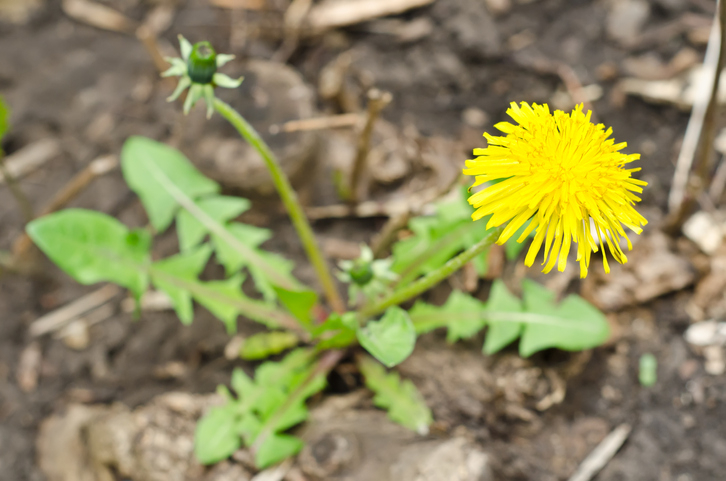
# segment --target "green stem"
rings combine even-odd
[[[310,261],[316,272],[328,302],[333,309],[338,312],[345,312],[345,307],[324,259],[317,244],[311,227],[298,200],[295,192],[273,153],[269,147],[250,124],[233,108],[216,97],[213,104],[217,111],[236,128],[239,133],[261,155],[269,170],[274,184],[286,208]]]
[[[394,292],[376,304],[361,310],[359,314],[360,319],[362,320],[380,313],[392,306],[398,305],[426,291],[461,268],[468,262],[491,246],[502,232],[503,228],[490,229],[485,236],[478,242],[465,251],[450,260],[442,266],[404,288]]]
[[[200,296],[237,308],[242,315],[270,327],[281,327],[296,333],[304,340],[309,339],[309,334],[295,318],[282,311],[258,301],[242,297],[238,298],[231,297],[207,287],[201,283],[177,277],[157,269],[151,265],[146,267],[146,271],[153,278],[160,279],[189,292],[193,297]]]

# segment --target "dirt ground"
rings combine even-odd
[[[569,276],[548,278],[561,291],[579,292],[604,307],[614,328],[613,341],[584,355],[547,351],[521,364],[510,351],[485,360],[474,342],[447,347],[440,332],[425,337],[400,372],[417,382],[438,420],[432,436],[443,439],[463,433],[490,456],[493,480],[566,480],[593,447],[622,422],[633,428],[626,442],[595,480],[702,481],[726,479],[726,374],[706,367],[703,352],[685,342],[683,333],[693,321],[725,314],[711,305],[723,301],[722,289],[710,297],[696,296],[724,250],[707,257],[686,239],[657,237],[688,113],[671,104],[653,104],[623,91],[623,78],[671,79],[702,60],[715,3],[706,0],[435,0],[430,5],[300,40],[287,61],[316,92],[330,62],[350,57],[350,67],[343,75],[344,89],[333,98],[315,97],[318,114],[347,113],[365,105],[363,93],[369,86],[392,92],[394,101],[381,114],[387,125],[423,142],[453,144],[439,169],[459,169],[482,134],[503,118],[508,102],[523,100],[571,108],[574,98],[590,101],[599,121],[613,127],[616,140],[628,142],[628,151],[642,153],[640,178],[648,181],[642,208],[650,223],[630,260],[634,270],[615,269],[611,278],[595,275],[583,284]],[[133,409],[168,391],[209,394],[244,362],[223,357],[229,339],[222,325],[200,307],[192,325],[184,328],[171,312],[144,312],[138,321],[120,308],[121,295],[115,298],[113,315],[90,328],[89,338],[79,346],[50,335],[33,337],[28,328],[38,317],[99,288],[79,286],[40,256],[41,271],[24,275],[5,271],[0,279],[0,481],[43,480],[35,447],[41,421],[71,404],[122,403]],[[50,138],[54,142],[46,164],[23,178],[19,184],[37,212],[78,172],[101,155],[116,154],[129,135],[143,135],[176,144],[194,160],[219,159],[222,140],[235,137],[219,118],[206,125],[199,110],[183,121],[179,105],[164,102],[171,86],[161,80],[149,54],[133,34],[100,29],[68,16],[59,1],[40,2],[25,22],[0,21],[0,92],[12,109],[12,129],[2,145],[9,156]],[[169,5],[173,21],[158,39],[161,51],[173,55],[179,32],[193,41],[208,39],[221,51],[238,55],[226,73],[244,72],[249,61],[281,55],[280,22],[287,2],[267,1],[269,12],[232,10],[211,6],[208,1],[109,0],[98,2],[115,8],[134,21],[142,21],[154,7]],[[485,368],[506,379],[533,367],[539,377],[549,372],[566,382],[564,401],[539,411],[532,406],[542,393],[524,392],[504,406],[493,396],[476,394],[474,371]],[[71,205],[104,211],[135,227],[145,223],[144,211],[116,170],[95,180]],[[276,230],[268,247],[302,263],[304,256],[280,207],[274,201],[222,172],[227,189],[259,200],[250,222]],[[314,227],[332,257],[343,246],[369,239],[385,220],[384,216],[319,220]],[[417,166],[409,162],[401,175],[392,167],[375,176],[370,192],[381,199],[409,194],[430,180],[416,178]],[[0,249],[9,250],[23,230],[23,215],[6,185],[0,186]],[[297,176],[307,202],[318,207],[338,203],[324,164],[312,175]],[[638,359],[649,351],[659,360],[657,384],[647,389],[638,383]],[[343,368],[331,374],[330,398],[355,390]],[[245,87],[221,95],[244,110],[256,90]],[[661,265],[652,252],[663,252],[673,269],[654,278],[642,273]],[[164,235],[156,242],[155,257],[170,254],[176,246],[172,235]],[[284,144],[300,140],[293,135],[271,139]],[[296,274],[310,280],[311,270],[301,266]],[[242,334],[258,329],[240,320]],[[442,365],[452,366],[450,377],[437,372]],[[700,305],[700,319],[688,306]],[[528,275],[547,281],[534,269]],[[504,272],[523,271],[512,264]],[[260,125],[272,122],[261,114]]]

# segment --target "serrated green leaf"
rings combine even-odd
[[[355,313],[348,313],[341,315],[333,312],[324,323],[316,327],[312,332],[313,337],[318,340],[317,349],[321,351],[331,349],[337,349],[349,346],[356,340],[357,321],[357,317]]]
[[[257,463],[260,468],[288,457],[296,453],[301,446],[293,437],[279,434],[281,432],[305,420],[309,414],[304,402],[307,398],[323,389],[326,384],[325,373],[317,372],[318,366],[313,362],[316,356],[315,351],[308,349],[298,349],[289,353],[279,362],[265,362],[257,368],[254,381],[239,368],[233,371],[231,384],[239,398],[227,402],[238,416],[230,423],[237,438],[242,437],[246,445],[251,446]]]
[[[245,257],[240,251],[216,234],[211,235],[214,244],[218,260],[225,268],[228,275],[239,271],[244,267],[248,268],[257,288],[267,300],[274,300],[276,295],[274,282],[270,282],[271,277],[268,271],[273,270],[278,276],[288,280],[288,284],[295,285],[297,282],[291,274],[294,264],[290,261],[276,254],[260,250],[256,250],[260,244],[270,238],[271,234],[269,230],[239,223],[230,223],[225,227],[234,238],[254,251],[256,256],[264,261],[266,265],[265,271],[252,263],[250,258]]]
[[[402,381],[397,373],[393,372],[387,374],[383,366],[367,356],[362,356],[357,363],[365,380],[366,386],[375,393],[374,404],[379,407],[387,409],[389,416],[393,421],[421,434],[426,434],[433,419],[430,411],[419,392],[410,380]]]
[[[606,341],[609,335],[609,327],[605,316],[597,309],[579,296],[571,295],[566,298],[557,306],[554,302],[554,295],[544,287],[532,281],[525,280],[523,287],[524,303],[529,314],[530,318],[520,341],[520,355],[526,357],[537,351],[548,348],[555,347],[566,350],[581,350],[595,347]]]
[[[236,332],[236,322],[237,318],[240,314],[240,309],[236,306],[209,295],[197,293],[192,293],[194,298],[225,324],[229,334]],[[245,297],[240,289],[244,278],[241,274],[225,280],[205,282],[204,286],[209,290],[230,299],[243,300]]]
[[[566,350],[579,350],[588,349],[602,344],[609,336],[609,328],[604,315],[580,297],[575,295],[570,296],[558,305],[554,301],[554,294],[545,288],[527,279],[523,284],[524,302],[511,295],[501,281],[495,282],[485,309],[481,309],[477,304],[471,302],[469,310],[463,308],[454,314],[447,309],[448,303],[440,307],[429,305],[420,301],[411,309],[410,316],[419,334],[442,326],[457,330],[456,337],[464,337],[472,333],[473,326],[483,318],[490,327],[483,349],[485,353],[490,354],[498,351],[521,336],[519,347],[521,356],[526,357],[540,350],[554,347]],[[458,323],[465,323],[463,328],[454,325]],[[467,304],[459,303],[461,307]]]
[[[276,295],[283,306],[304,326],[309,330],[312,326],[311,310],[318,301],[318,297],[316,293],[311,290],[293,291],[277,287],[275,289]]]
[[[259,366],[256,371],[256,381],[259,385],[272,386],[291,386],[294,375],[299,371],[307,369],[314,358],[313,352],[307,349],[297,349],[287,354],[280,362],[266,362]]]
[[[9,107],[2,96],[0,96],[0,141],[1,141],[9,129],[9,119],[11,111]]]
[[[99,212],[81,209],[68,209],[39,218],[29,223],[26,229],[30,237],[49,258],[81,284],[91,284],[102,281],[110,281],[127,288],[138,298],[146,290],[148,283],[147,269],[149,261],[150,237],[146,231],[140,230],[131,231],[124,225],[115,219]]]
[[[262,423],[257,416],[251,413],[246,413],[237,424],[236,429],[237,433],[241,436],[246,445],[251,445],[259,434],[262,427]]]
[[[251,396],[257,388],[253,380],[240,368],[234,368],[231,379],[231,387],[239,397]]]
[[[299,342],[299,338],[294,333],[286,331],[273,331],[256,334],[245,339],[239,355],[244,359],[251,360],[257,360],[266,358],[279,353],[296,346]]]
[[[455,290],[451,294],[443,307],[452,317],[447,333],[447,341],[452,344],[460,339],[466,339],[472,337],[484,327],[486,323],[483,315],[485,306],[484,303],[460,291]],[[470,314],[475,312],[475,316]],[[477,311],[480,315],[476,315]]]
[[[174,278],[186,280],[192,282],[196,282],[198,276],[204,268],[211,254],[211,246],[204,245],[193,251],[168,257],[153,264],[153,270],[165,273]],[[170,298],[178,317],[183,324],[190,324],[193,320],[193,314],[192,295],[188,290],[170,281],[168,277],[156,276],[152,275],[152,281],[156,288],[166,293]]]
[[[190,198],[213,194],[219,192],[219,185],[201,174],[183,154],[177,150],[147,138],[135,136],[128,139],[124,144],[121,155],[121,164],[124,177],[128,185],[140,198],[147,212],[150,221],[157,231],[162,232],[168,228],[180,206],[177,198],[170,189],[176,189]]]
[[[394,262],[391,269],[401,275],[400,284],[404,285],[421,275],[431,272],[444,264],[456,254],[477,242],[486,234],[486,218],[474,223],[471,219],[473,209],[466,200],[466,189],[462,189],[455,199],[439,203],[436,208],[436,215],[414,218],[409,223],[409,229],[414,233],[410,237],[394,244],[392,248]],[[486,272],[488,251],[472,259],[478,273],[483,276]]]
[[[241,443],[237,428],[239,417],[234,408],[233,404],[222,407],[214,407],[198,421],[195,432],[195,454],[199,462],[204,465],[211,464],[224,460],[240,448]]]
[[[261,469],[281,461],[298,453],[305,444],[300,439],[290,435],[278,434],[272,434],[266,438],[256,451],[254,456],[256,466]]]
[[[393,367],[407,358],[413,351],[416,339],[416,332],[407,311],[395,306],[388,309],[380,320],[368,322],[365,327],[360,327],[357,331],[357,337],[361,345],[378,360],[388,367]]]
[[[237,272],[249,264],[249,260],[217,235],[212,235],[212,238],[219,262],[224,266],[228,275]],[[245,245],[251,248],[256,248],[271,237],[271,232],[267,229],[257,227],[236,222],[224,225],[229,233]]]
[[[271,428],[276,432],[284,431],[296,425],[301,423],[307,419],[309,415],[309,412],[305,404],[304,399],[300,401],[292,404],[279,414],[277,420]],[[317,390],[321,390],[324,386],[324,380],[323,382],[323,387]]]
[[[497,320],[493,319],[489,321],[489,326],[483,350],[486,354],[492,354],[504,348],[518,338],[522,331],[524,325],[520,322],[509,320]],[[502,313],[518,313],[522,312],[522,302],[508,291],[502,280],[497,280],[493,284],[486,307],[487,311]]]
[[[214,195],[197,201],[197,206],[210,217],[216,221],[223,224],[237,217],[242,213],[248,210],[251,204],[249,200],[238,197],[222,196]],[[197,219],[186,210],[180,210],[177,216],[177,233],[179,238],[180,250],[184,252],[197,246],[209,232],[207,228]]]

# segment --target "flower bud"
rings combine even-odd
[[[195,44],[187,61],[188,75],[193,83],[202,84],[210,84],[212,81],[217,69],[216,53],[209,41],[203,41]]]
[[[374,275],[373,269],[371,263],[359,260],[355,262],[351,269],[349,270],[349,274],[351,279],[356,285],[361,286],[365,286],[373,279]]]

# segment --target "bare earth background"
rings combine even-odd
[[[485,359],[479,352],[482,338],[448,347],[440,332],[425,337],[400,371],[419,386],[438,420],[426,442],[463,438],[486,456],[488,480],[566,480],[586,455],[615,427],[626,422],[633,428],[625,444],[596,480],[710,481],[726,478],[726,383],[721,346],[705,352],[686,343],[682,334],[692,322],[724,315],[724,247],[707,256],[686,238],[669,238],[658,231],[688,113],[669,102],[656,105],[632,94],[638,81],[677,80],[702,60],[715,3],[705,0],[440,0],[393,17],[369,20],[300,40],[295,49],[281,50],[284,1],[216,1],[220,5],[245,5],[247,9],[225,9],[206,1],[111,0],[92,2],[112,7],[132,22],[144,22],[152,11],[172,22],[160,32],[158,47],[173,56],[178,32],[193,41],[208,39],[221,51],[238,55],[224,72],[248,75],[241,89],[220,94],[248,114],[261,128],[302,115],[318,115],[365,111],[364,91],[371,86],[392,92],[393,102],[384,110],[374,146],[390,142],[403,154],[378,157],[369,174],[369,198],[384,202],[405,199],[458,171],[474,146],[482,146],[481,133],[503,119],[509,101],[527,100],[570,109],[574,99],[590,101],[599,121],[613,127],[615,140],[628,142],[628,152],[642,153],[640,177],[648,181],[642,211],[651,222],[636,244],[628,265],[606,278],[596,264],[588,281],[580,282],[573,261],[565,273],[544,277],[515,263],[500,268],[509,284],[530,275],[560,292],[578,292],[607,311],[614,337],[604,346],[582,355],[548,351],[522,361],[513,350]],[[256,164],[221,118],[205,124],[201,107],[183,120],[180,105],[163,102],[173,87],[159,79],[151,56],[129,28],[115,24],[115,32],[71,14],[74,2],[0,0],[0,92],[12,108],[12,130],[2,145],[9,157],[45,141],[45,163],[19,182],[37,212],[77,173],[101,155],[117,154],[128,135],[143,135],[175,144],[231,192],[252,198],[255,206],[245,221],[273,229],[277,235],[266,246],[304,264],[303,253],[283,212],[261,183],[248,185]],[[0,280],[0,481],[44,480],[35,446],[42,421],[52,415],[63,416],[71,406],[121,403],[133,409],[168,391],[211,394],[217,384],[227,382],[233,366],[251,366],[223,355],[229,339],[221,324],[200,308],[191,327],[183,327],[169,311],[145,311],[137,321],[121,308],[122,295],[113,299],[111,316],[92,326],[80,325],[80,332],[32,337],[28,328],[38,317],[99,288],[79,286],[35,252],[37,272],[25,275],[5,272]],[[331,185],[331,166],[349,165],[355,138],[350,128],[323,132],[310,142],[306,133],[268,136],[278,152],[289,154],[287,164],[310,207],[340,204]],[[374,412],[351,364],[345,362],[330,376],[330,389],[312,404],[358,396],[345,407],[349,416],[320,417],[311,427],[325,431],[327,423],[347,421],[381,428],[360,438],[376,440],[392,426]],[[95,180],[71,205],[104,211],[134,226],[145,225],[143,210],[116,170]],[[345,258],[382,226],[387,216],[335,218],[322,209],[314,226],[328,255]],[[289,86],[270,86],[284,74],[265,73],[250,60],[282,58],[303,77],[314,97],[294,108],[279,100]],[[9,250],[24,228],[22,214],[6,185],[0,185],[0,249]],[[353,479],[388,479],[365,477],[362,465],[379,463],[386,472],[391,442],[361,442],[356,459],[338,469]],[[644,389],[638,382],[638,358],[649,351],[659,360],[657,385]],[[156,243],[155,257],[174,252],[175,236],[166,234]],[[302,462],[287,479],[315,479],[316,471]],[[425,441],[396,433],[382,436],[411,446]],[[451,286],[443,284],[429,295],[441,299]],[[135,479],[185,479],[140,473]],[[259,329],[240,319],[241,335]],[[331,75],[343,85],[331,91],[325,82]],[[303,265],[296,274],[309,281],[313,273]],[[454,286],[469,283],[464,274],[453,278]],[[199,468],[195,479],[211,479]],[[484,280],[479,291],[485,296],[489,282]],[[355,425],[335,428],[356,433]]]

